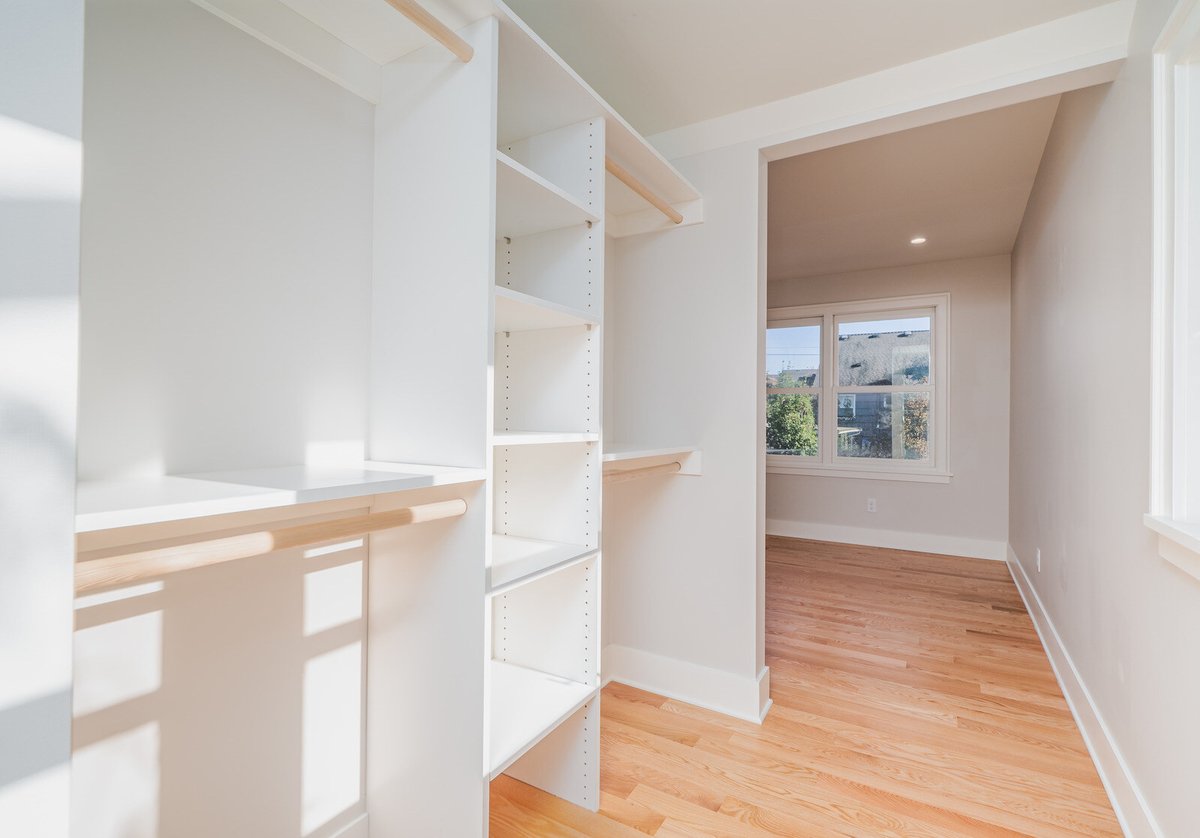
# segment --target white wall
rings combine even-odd
[[[841,274],[769,282],[768,307],[780,307],[945,292],[950,293],[949,454],[952,482],[943,484],[784,474],[767,475],[767,532],[774,534],[1004,559],[1008,523],[1008,430],[1010,265],[1008,256],[995,256]],[[866,498],[876,498],[878,513],[866,513]]]
[[[703,449],[703,476],[648,479],[621,484],[604,490],[606,674],[750,718],[760,714],[758,679],[763,663],[756,606],[761,568],[758,389],[760,322],[765,284],[759,253],[760,158],[756,148],[743,145],[674,162],[705,196],[705,224],[619,240],[613,246],[605,327],[607,392],[612,418],[604,433],[609,441],[653,445],[694,444]]]
[[[71,705],[71,644],[77,342],[80,128],[83,50],[83,0],[8,0],[0,6],[0,459],[0,683],[0,835],[63,838],[67,832]]]
[[[186,0],[92,0],[87,7],[80,422],[80,478],[294,464],[311,452],[344,442],[361,453],[365,430],[373,187],[373,106]]]
[[[1140,522],[1149,500],[1151,247],[1151,76],[1148,52],[1173,3],[1143,0],[1136,11],[1129,61],[1113,85],[1064,95],[1013,257],[1011,546],[1034,592],[1033,611],[1050,633],[1051,649],[1074,663],[1067,677],[1104,771],[1108,772],[1133,835],[1153,834],[1133,791],[1121,776],[1121,755],[1164,836],[1194,836],[1200,819],[1195,783],[1200,774],[1200,583],[1158,557],[1154,537]],[[1039,547],[1043,555],[1040,574],[1034,558]]]

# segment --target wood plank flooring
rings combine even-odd
[[[1120,836],[1120,828],[1007,569],[1001,563],[771,537],[767,546],[767,651],[774,706],[762,727],[613,683],[602,695],[601,811],[592,814],[505,776],[492,782],[491,831],[492,836],[1038,836]]]

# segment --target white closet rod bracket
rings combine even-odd
[[[652,476],[679,473],[683,467],[680,461],[633,469],[610,471],[604,474],[603,481],[606,485],[615,484]]]
[[[671,221],[675,224],[681,224],[684,216],[679,212],[668,202],[656,194],[627,170],[610,157],[606,157],[605,162],[606,170],[661,212]]]
[[[390,5],[407,17],[420,28],[444,46],[464,63],[470,62],[474,54],[473,48],[461,37],[430,13],[415,0],[386,0]]]
[[[467,511],[467,503],[460,499],[416,505],[394,510],[271,530],[267,530],[81,561],[75,565],[75,592],[80,594],[117,585],[131,584],[170,573],[231,561],[260,556],[276,551],[355,537],[388,529],[460,516]]]

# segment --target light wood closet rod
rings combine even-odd
[[[683,466],[677,461],[669,463],[633,469],[613,471],[604,474],[603,478],[604,484],[614,484],[662,474],[670,474],[679,472]]]
[[[388,3],[407,17],[419,27],[449,50],[463,63],[468,63],[474,55],[474,50],[468,43],[414,0],[387,0]]]
[[[669,203],[653,192],[644,184],[623,167],[607,156],[605,162],[606,170],[661,212],[675,224],[680,224],[683,220],[683,216]]]
[[[76,562],[75,571],[75,591],[79,594],[116,585],[130,584],[178,571],[264,555],[279,550],[356,537],[373,532],[464,515],[467,508],[465,500],[456,499],[411,506],[395,510],[272,530],[267,530]]]

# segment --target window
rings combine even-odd
[[[1200,577],[1200,446],[1194,442],[1200,438],[1200,342],[1188,338],[1200,332],[1200,204],[1200,168],[1196,164],[1196,149],[1200,141],[1200,0],[1182,0],[1168,22],[1154,51],[1154,167],[1155,181],[1153,403],[1152,472],[1150,506],[1145,523],[1159,534],[1159,554],[1191,574]]]
[[[948,294],[918,297],[769,310],[766,343],[766,440],[768,471],[841,476],[940,481],[948,481],[944,379]]]

